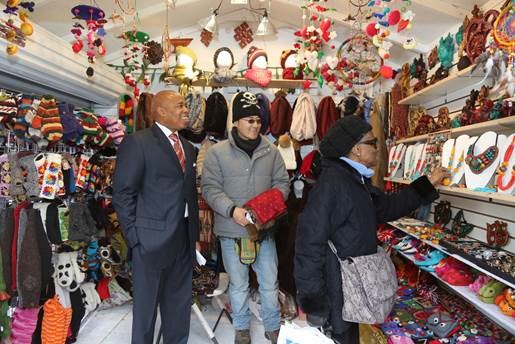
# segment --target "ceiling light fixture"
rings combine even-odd
[[[260,21],[256,30],[255,36],[266,36],[275,34],[277,32],[275,28],[269,18],[267,10],[265,9],[263,16]]]
[[[202,29],[212,33],[215,33],[217,30],[217,21],[216,17],[218,16],[219,12],[219,10],[223,1],[224,0],[221,0],[217,8],[212,11],[212,14],[205,18],[200,20],[198,23]]]

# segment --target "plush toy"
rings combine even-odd
[[[78,253],[76,250],[72,252],[66,252],[58,253],[56,261],[54,265],[55,269],[54,277],[57,283],[57,284],[71,292],[76,291],[84,280],[86,276],[81,270],[78,265],[77,260]]]
[[[292,139],[287,132],[279,137],[278,142],[278,149],[284,161],[287,170],[295,170],[297,166],[295,155],[295,151],[293,145]]]
[[[84,306],[87,312],[90,312],[96,309],[97,307],[101,302],[101,300],[98,293],[95,288],[95,284],[92,282],[87,282],[80,285],[81,293]]]
[[[510,288],[506,288],[503,293],[496,297],[495,302],[499,307],[500,308],[502,313],[504,314],[515,318],[515,293],[513,289]]]
[[[482,287],[487,283],[491,281],[491,277],[484,275],[479,275],[473,283],[469,285],[469,289],[470,289],[477,294]]]
[[[495,302],[495,298],[500,294],[501,294],[505,286],[504,284],[498,281],[492,280],[486,284],[481,288],[480,288],[478,297],[483,302],[492,304]]]
[[[457,330],[458,323],[447,313],[443,312],[438,312],[431,315],[427,320],[426,324],[429,330],[431,330],[434,334],[436,336],[440,338],[445,338],[449,336],[453,332]]]

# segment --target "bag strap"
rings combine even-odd
[[[331,240],[328,240],[328,244],[332,252],[339,258],[338,255],[337,250],[335,246]]]

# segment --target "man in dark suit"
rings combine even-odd
[[[187,127],[189,112],[183,97],[173,91],[161,91],[154,96],[151,111],[154,122],[151,128],[141,130],[125,138],[119,148],[113,186],[113,204],[118,215],[125,238],[132,250],[134,303],[133,312],[132,344],[152,344],[158,304],[160,308],[164,343],[175,344],[187,344],[190,321],[192,282],[192,264],[195,254],[195,244],[199,234],[197,195],[195,184],[195,170],[196,150],[188,141],[179,138],[178,131]]]

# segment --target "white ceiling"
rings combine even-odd
[[[411,0],[412,4],[409,8],[416,14],[412,30],[392,34],[390,38],[398,45],[406,38],[412,36],[419,42],[418,50],[428,51],[440,37],[450,29],[462,22],[464,15],[470,12],[474,5],[493,7],[504,0]],[[36,0],[36,7],[31,20],[69,42],[74,41],[70,31],[74,22],[70,9],[77,4],[68,0]],[[175,8],[170,9],[169,22],[171,34],[192,37],[198,41],[199,33],[196,28],[197,21],[207,16],[212,8],[218,6],[219,0],[175,0]],[[149,33],[151,37],[159,41],[162,34],[166,18],[165,0],[140,0],[136,1],[140,22],[137,29]],[[272,0],[270,17],[275,26],[280,30],[293,31],[302,24],[300,6],[304,0]],[[109,22],[106,26],[106,45],[108,52],[106,62],[120,63],[121,49],[124,42],[116,37],[121,33],[132,28],[132,18],[129,18],[126,24]],[[235,26],[244,19],[250,22],[258,20],[257,16],[249,11],[247,5],[231,5],[229,0],[223,0],[218,21],[228,24],[233,22]],[[323,5],[338,10],[330,14],[337,22],[336,30],[341,40],[350,35],[348,23],[341,20],[347,17],[351,8],[348,0],[327,0]],[[115,0],[90,0],[82,3],[100,6],[110,16],[117,7]],[[412,57],[414,52],[407,52],[395,46],[392,50],[392,62],[398,65]],[[269,1],[251,0],[254,7],[262,7],[267,5]],[[223,42],[224,45],[237,47],[237,42]],[[134,3],[135,0],[119,0],[123,5],[129,1]],[[397,0],[398,6],[406,1]],[[4,4],[6,0],[0,0]]]

